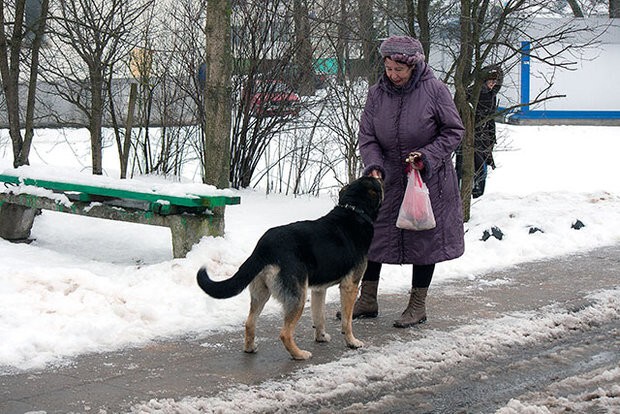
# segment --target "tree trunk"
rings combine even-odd
[[[430,0],[419,0],[418,3],[417,15],[419,28],[419,39],[423,47],[424,53],[426,57],[427,61],[430,54],[430,27],[429,18]]]
[[[379,58],[378,60],[377,41],[374,28],[373,13],[373,0],[359,0],[360,30],[359,30],[362,47],[363,59],[365,63],[365,71],[368,84],[371,85],[375,83],[380,69],[378,66]]]
[[[406,5],[407,27],[409,35],[417,39],[415,20],[416,22],[416,9],[414,3],[410,1],[406,1]]]
[[[308,8],[305,0],[294,0],[295,39],[296,45],[295,50],[297,69],[299,76],[298,87],[298,91],[301,95],[306,96],[314,95],[315,91],[314,79],[313,56],[312,45],[310,41],[310,26],[308,18]]]
[[[584,15],[579,4],[576,0],[567,0],[568,3],[573,13],[574,17],[581,18],[585,17],[584,16]]]
[[[340,0],[339,22],[336,49],[336,55],[338,68],[337,71],[337,83],[342,84],[345,80],[345,66],[347,61],[348,41],[347,43],[348,25],[347,26],[348,18],[348,0]]]
[[[37,19],[29,29],[33,32],[34,36],[31,46],[31,59],[26,110],[26,115],[24,128],[25,130],[25,135],[17,161],[18,165],[25,165],[29,164],[29,155],[34,133],[34,119],[35,101],[37,86],[37,80],[39,68],[39,54],[42,43],[46,22],[48,12],[49,0],[43,0],[41,3],[41,12]]]
[[[461,144],[461,149],[463,156],[462,176],[461,185],[461,193],[463,213],[465,222],[469,221],[470,217],[471,199],[471,194],[473,186],[474,166],[474,113],[467,99],[467,76],[470,71],[472,64],[472,48],[471,44],[472,40],[470,25],[472,19],[471,12],[472,6],[470,0],[461,0],[461,12],[460,29],[461,41],[459,53],[457,59],[454,79],[455,81],[455,103],[460,114],[465,128],[465,135]]]
[[[4,19],[5,13],[5,1],[0,6],[0,73],[6,102],[9,126],[9,134],[11,138],[13,151],[13,167],[29,164],[29,154],[33,136],[33,122],[40,49],[44,31],[48,8],[48,0],[42,0],[40,14],[33,16],[33,20],[27,22],[26,32],[32,35],[27,40],[24,36],[24,21],[26,0],[18,0],[15,4],[15,20],[13,26],[13,32],[8,39],[5,30],[7,23]],[[23,121],[21,118],[19,88],[20,68],[20,54],[30,49],[30,68],[27,99],[26,104],[26,116]],[[22,125],[25,130],[25,135],[22,139],[21,131]]]
[[[231,7],[230,0],[211,0],[207,3],[206,30],[206,75],[204,103],[205,107],[205,120],[203,166],[204,172],[203,181],[219,188],[229,188],[230,170],[230,151],[231,103],[231,59],[230,18]]]
[[[131,135],[135,111],[135,106],[137,99],[138,84],[135,82],[130,83],[130,92],[128,106],[128,110],[125,128],[125,130],[122,148],[120,155],[120,178],[127,178],[128,165],[129,159],[129,154],[131,146]]]
[[[103,80],[100,71],[94,70],[90,73],[91,97],[91,116],[89,120],[89,129],[91,141],[91,149],[92,173],[96,175],[102,175],[103,171],[102,164],[102,122],[104,110],[103,89]]]
[[[23,40],[23,34],[22,30],[25,4],[25,0],[17,0],[15,6],[15,18],[12,35],[8,39],[5,30],[7,23],[4,19],[5,13],[5,0],[0,6],[0,72],[6,103],[9,126],[9,134],[11,138],[14,158],[14,168],[23,165],[19,163],[23,145],[21,133],[21,122],[20,117],[18,81],[19,77],[19,55]]]
[[[620,0],[609,0],[609,14],[610,18],[620,18]]]

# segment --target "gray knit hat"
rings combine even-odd
[[[394,61],[405,64],[409,66],[413,66],[425,60],[425,57],[422,45],[417,39],[409,36],[390,36],[388,39],[384,40],[380,46],[379,50],[383,58],[389,58]]]

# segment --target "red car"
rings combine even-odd
[[[257,80],[255,83],[254,92],[250,99],[251,110],[254,115],[267,117],[270,116],[282,116],[291,115],[295,116],[299,115],[300,109],[300,98],[284,81],[278,80]]]

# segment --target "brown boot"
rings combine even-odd
[[[405,328],[420,324],[425,323],[427,319],[426,314],[425,300],[427,295],[428,288],[412,288],[411,290],[409,302],[406,309],[403,312],[400,319],[394,321],[393,326],[399,328]]]
[[[354,305],[352,319],[362,318],[376,318],[378,315],[377,290],[379,281],[362,281],[361,286],[361,292]],[[339,310],[335,315],[339,320],[341,317],[341,313]]]

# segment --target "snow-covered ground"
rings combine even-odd
[[[163,228],[102,220],[46,211],[36,219],[32,234],[35,241],[30,244],[15,244],[0,240],[0,374],[61,364],[82,353],[116,350],[128,346],[139,346],[153,340],[196,332],[204,333],[238,329],[247,315],[249,300],[247,292],[227,300],[216,300],[208,297],[196,286],[195,275],[200,266],[206,265],[211,275],[218,278],[230,277],[249,254],[262,233],[270,227],[298,220],[318,218],[334,206],[334,196],[327,194],[319,198],[266,195],[260,189],[234,192],[241,196],[241,205],[226,207],[226,236],[222,238],[205,237],[184,259],[172,259],[170,230]],[[618,177],[618,154],[620,150],[620,127],[505,126],[499,125],[500,142],[495,157],[498,168],[489,174],[486,195],[473,201],[471,219],[466,225],[466,253],[461,258],[437,265],[434,285],[456,278],[468,278],[490,270],[508,267],[517,263],[556,256],[620,242],[620,181]],[[83,131],[75,131],[71,137],[59,140],[49,131],[35,139],[30,168],[63,167],[63,174],[79,174],[87,160],[88,139]],[[468,327],[448,333],[432,332],[424,341],[437,341],[445,351],[473,330],[480,329],[479,341],[521,341],[520,329],[545,332],[540,319],[511,330],[503,330],[510,322],[508,315],[506,320],[490,321],[487,326]],[[380,292],[406,292],[411,270],[406,266],[386,266],[382,274]],[[350,364],[374,371],[376,363],[393,370],[399,361],[380,358],[380,349]],[[617,319],[620,306],[617,292],[602,293],[599,306]],[[484,230],[498,226],[504,234],[503,240],[480,240]],[[5,148],[0,171],[11,168],[10,150]],[[265,313],[279,312],[279,304],[268,302]],[[338,300],[337,289],[329,289],[328,301]],[[578,218],[586,225],[577,231],[570,227]],[[346,360],[336,363],[340,372],[349,366]],[[600,374],[620,378],[617,370]],[[314,366],[315,376],[328,367]],[[530,227],[539,227],[543,232],[529,233]],[[6,132],[0,132],[0,142],[7,141]],[[519,412],[518,402],[513,402],[512,412]],[[66,142],[73,142],[71,152]]]

